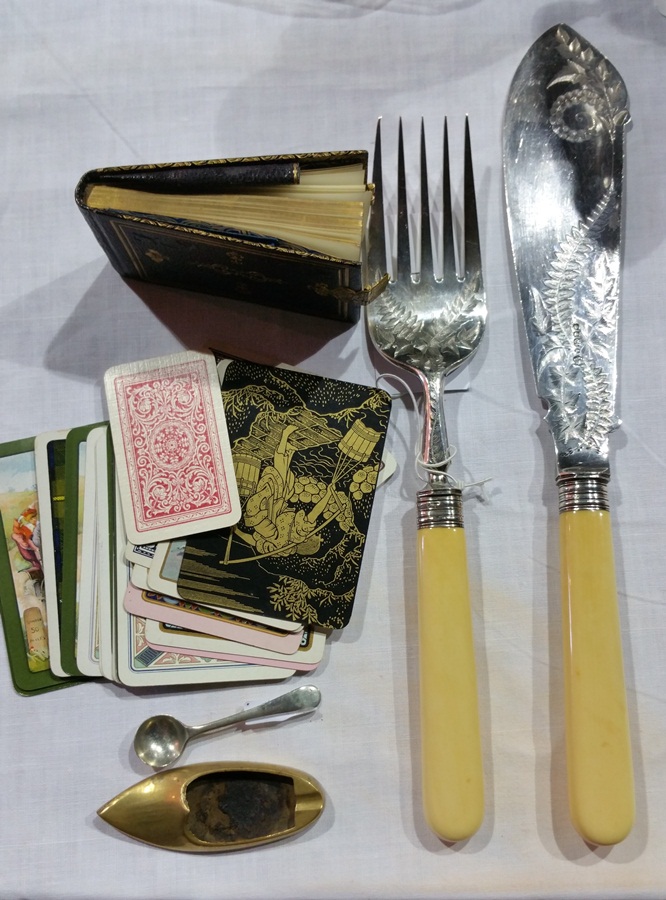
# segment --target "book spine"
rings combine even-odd
[[[297,183],[299,178],[299,167],[296,161],[276,161],[278,162],[216,166],[181,166],[126,170],[99,170],[90,176],[96,183],[116,187],[160,193],[196,194],[201,193],[221,193],[245,188],[292,184]]]
[[[122,250],[122,246],[117,236],[113,231],[112,217],[100,214],[84,206],[79,205],[80,210],[101,247],[106,254],[113,268],[121,275],[127,277],[142,277],[131,259],[130,255]]]

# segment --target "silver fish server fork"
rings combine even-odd
[[[443,841],[462,841],[476,832],[484,817],[484,793],[475,660],[462,506],[462,489],[447,472],[451,456],[443,414],[444,379],[474,353],[484,333],[486,314],[468,120],[465,130],[463,265],[462,275],[457,274],[451,197],[447,123],[444,127],[443,172],[442,279],[435,276],[426,157],[425,130],[421,124],[421,273],[413,275],[411,266],[402,121],[399,128],[398,147],[397,269],[385,291],[366,307],[366,320],[371,341],[381,355],[418,376],[423,388],[423,431],[421,461],[429,484],[417,493],[418,613],[423,807],[428,824]],[[380,121],[377,126],[373,171],[375,195],[369,231],[368,263],[371,273],[386,271],[386,245]]]

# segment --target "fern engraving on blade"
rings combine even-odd
[[[424,372],[447,370],[459,363],[476,348],[482,324],[475,313],[479,300],[479,277],[461,283],[460,289],[455,295],[442,295],[442,308],[438,316],[420,316],[414,298],[407,302],[391,294],[384,294],[374,301],[376,311],[374,328],[377,344],[396,361]]]
[[[536,377],[550,403],[546,418],[558,443],[603,452],[608,433],[614,425],[613,362],[617,296],[617,263],[612,254],[599,249],[598,237],[607,226],[609,217],[614,216],[613,195],[610,190],[604,196],[588,220],[574,227],[550,260],[541,292],[533,288],[534,317],[533,323],[540,336],[541,356]]]
[[[548,86],[570,86],[553,101],[550,111],[550,125],[562,141],[578,146],[592,140],[610,150],[610,171],[601,182],[603,192],[588,215],[571,227],[548,261],[542,283],[531,291],[531,326],[539,358],[536,374],[541,394],[548,402],[547,419],[561,453],[565,456],[586,452],[606,453],[608,433],[617,425],[614,410],[615,339],[619,286],[619,255],[614,237],[619,231],[619,191],[613,175],[616,170],[614,155],[617,151],[616,131],[628,122],[624,86],[607,62],[559,28],[560,53],[567,62]]]

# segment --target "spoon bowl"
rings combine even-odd
[[[182,754],[187,743],[196,737],[255,719],[292,713],[299,714],[312,711],[319,705],[321,697],[319,689],[312,685],[304,685],[265,703],[200,726],[188,726],[171,715],[156,715],[145,720],[138,728],[134,740],[134,749],[138,758],[153,768],[164,768],[177,760]]]
[[[170,764],[180,757],[190,736],[188,727],[178,719],[169,715],[157,715],[147,719],[139,727],[134,738],[134,748],[137,755],[143,762],[155,768],[161,768]]]

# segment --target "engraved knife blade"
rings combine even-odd
[[[567,25],[557,25],[543,34],[530,49],[515,72],[506,105],[503,135],[505,193],[511,246],[528,347],[537,388],[555,444],[559,492],[567,758],[570,812],[575,827],[590,844],[611,844],[623,839],[632,827],[634,812],[633,779],[608,500],[609,435],[616,426],[616,349],[621,263],[623,162],[625,128],[629,121],[627,90],[617,70],[596,48]]]

